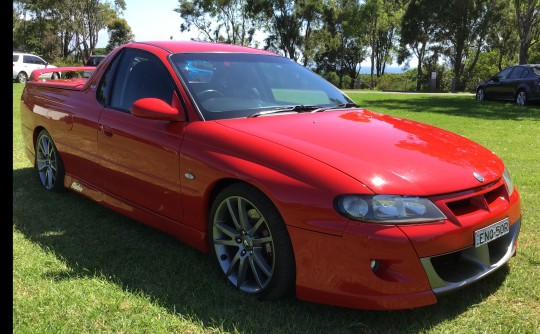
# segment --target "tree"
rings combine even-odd
[[[423,67],[427,57],[431,52],[430,47],[435,44],[435,40],[434,35],[437,29],[437,13],[434,9],[434,2],[430,0],[412,0],[407,7],[401,22],[400,47],[400,51],[398,57],[398,64],[402,64],[413,55],[418,59],[417,74],[417,81],[416,90],[420,91],[422,87]]]
[[[398,28],[400,24],[403,11],[403,6],[406,1],[394,0],[366,0],[362,7],[360,14],[363,20],[365,29],[368,36],[368,42],[370,49],[370,56],[371,64],[370,75],[371,81],[370,86],[373,88],[375,82],[374,77],[375,70],[378,77],[384,73],[387,61],[391,61],[391,54],[393,50]]]
[[[21,45],[27,49],[41,54],[49,59],[73,55],[80,58],[86,59],[92,54],[97,44],[99,31],[106,28],[109,21],[117,17],[125,7],[125,0],[119,0],[14,0],[13,5],[14,11],[20,14],[24,18],[14,24],[13,39],[14,46]]]
[[[500,71],[504,68],[516,63],[519,54],[519,50],[516,50],[516,45],[520,44],[519,36],[517,32],[515,21],[515,10],[513,4],[508,2],[505,2],[498,16],[498,20],[491,28],[487,37],[487,45],[489,50],[495,52],[497,56],[495,62],[497,66],[494,70],[496,72]]]
[[[106,49],[107,53],[111,51],[115,48],[119,46],[127,43],[133,41],[134,37],[135,37],[131,30],[131,29],[126,20],[122,18],[115,18],[109,22],[107,27],[109,36],[109,40]]]
[[[443,46],[445,55],[449,60],[456,83],[455,88],[458,90],[464,90],[473,71],[480,53],[486,45],[485,42],[490,28],[498,18],[501,8],[502,1],[492,0],[441,0],[436,2],[437,6],[438,20],[437,40]]]
[[[242,0],[179,0],[179,7],[174,9],[175,12],[179,13],[184,22],[180,26],[180,32],[190,31],[194,27],[203,35],[202,39],[214,42],[222,42],[232,44],[246,45],[248,46],[252,44],[254,35],[259,25],[256,15],[246,9],[246,1]]]
[[[318,47],[312,37],[320,37],[321,34],[312,35],[312,32],[319,30],[321,22],[321,15],[324,4],[322,0],[247,0],[247,6],[250,12],[257,14],[262,24],[263,31],[266,35],[264,49],[272,51],[281,54],[296,61],[301,61],[304,66],[307,66],[315,54]]]
[[[519,55],[519,64],[526,64],[528,61],[528,55],[530,47],[538,42],[540,35],[540,0],[513,0],[515,11],[517,28],[520,40]]]
[[[359,74],[359,68],[360,64],[365,58],[365,44],[363,31],[359,13],[360,9],[359,3],[355,0],[339,0],[324,8],[323,22],[323,26],[320,33],[324,32],[326,38],[321,40],[324,44],[316,58],[318,63],[317,70],[325,72],[335,72],[338,77],[338,87],[343,88],[344,77],[347,76],[351,79],[349,82],[349,88],[354,88],[354,84]]]

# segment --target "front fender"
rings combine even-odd
[[[338,214],[333,207],[334,196],[345,193],[356,193],[371,194],[370,190],[362,184],[334,168],[301,153],[254,136],[222,126],[216,122],[194,122],[186,127],[184,140],[181,149],[180,177],[183,201],[186,207],[194,210],[186,210],[184,223],[198,229],[206,230],[212,191],[222,180],[236,181],[249,183],[265,193],[278,209],[287,225],[328,234],[341,235],[347,223],[347,219]]]

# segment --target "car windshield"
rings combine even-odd
[[[194,101],[205,119],[210,120],[256,116],[264,116],[286,112],[296,113],[317,111],[342,106],[351,106],[352,101],[334,86],[313,72],[286,58],[272,55],[225,53],[183,53],[171,55],[171,60],[181,77]]]

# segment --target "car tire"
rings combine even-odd
[[[17,76],[17,82],[22,83],[26,83],[28,79],[28,75],[24,72],[19,72],[19,74]]]
[[[485,91],[481,88],[479,88],[476,93],[476,99],[479,101],[484,101],[486,100],[485,95]]]
[[[64,175],[65,177],[64,165],[59,153],[50,135],[46,130],[42,130],[38,135],[35,146],[35,167],[39,181],[44,188],[51,191],[64,191]]]
[[[285,296],[293,291],[295,280],[295,263],[292,245],[284,221],[273,203],[261,192],[248,184],[236,183],[225,188],[217,195],[212,204],[209,219],[209,236],[210,252],[227,281],[241,291],[257,297],[262,300],[274,300]]]
[[[51,77],[52,80],[58,80],[60,77],[59,73],[55,72],[54,72]]]
[[[528,100],[528,96],[525,90],[519,90],[516,94],[515,101],[518,105],[523,106],[524,106],[527,104]]]

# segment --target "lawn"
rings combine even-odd
[[[22,84],[13,85],[13,333],[447,333],[537,333],[540,326],[540,164],[540,106],[519,107],[503,102],[478,102],[470,95],[435,95],[346,92],[361,106],[379,112],[421,121],[453,131],[485,145],[505,161],[521,194],[523,217],[518,253],[507,266],[483,280],[443,298],[436,305],[404,311],[368,311],[347,309],[302,302],[292,298],[274,302],[261,302],[238,293],[227,286],[208,257],[164,234],[113,212],[74,193],[49,194],[40,187],[30,163],[24,154],[20,131],[19,106]]]

